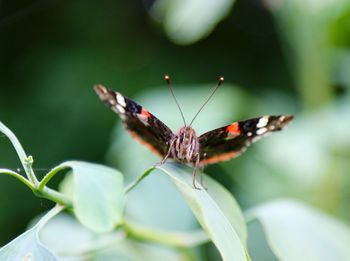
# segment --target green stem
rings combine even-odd
[[[66,206],[67,208],[72,207],[72,201],[65,195],[55,190],[51,189],[47,187],[44,187],[42,191],[36,190],[34,193],[36,196],[50,200],[62,205]]]
[[[104,250],[112,248],[117,244],[125,239],[126,236],[124,232],[120,230],[114,232],[106,234],[103,234],[103,236],[100,236],[94,237],[94,239],[81,245],[80,247],[77,247],[60,251],[60,256],[93,256],[98,252],[104,251]]]
[[[123,227],[128,236],[135,239],[144,241],[157,243],[173,247],[180,248],[187,248],[196,246],[210,241],[208,237],[203,230],[197,230],[189,233],[173,232],[166,231],[155,229],[153,229],[132,223],[128,222],[123,224]]]
[[[34,193],[36,189],[35,188],[32,183],[18,173],[15,172],[11,170],[5,169],[0,169],[0,174],[6,174],[12,176],[16,178],[26,185],[28,187],[29,187]]]
[[[39,197],[48,199],[57,203],[70,207],[72,206],[72,203],[70,199],[63,194],[51,189],[47,187],[44,187],[40,190],[34,186],[31,182],[24,177],[17,173],[11,170],[5,169],[0,169],[0,174],[4,174],[12,176],[16,178],[26,185],[26,186],[30,188],[35,195]]]
[[[40,182],[38,186],[38,190],[41,191],[43,190],[45,186],[52,178],[55,175],[60,171],[66,168],[69,168],[69,166],[64,163],[61,164],[54,168],[48,173],[44,176],[44,177]]]
[[[14,133],[1,122],[0,123],[0,132],[7,136],[10,141],[14,147],[21,162],[25,171],[27,178],[26,178],[15,172],[7,169],[0,169],[0,173],[10,175],[16,178],[22,182],[33,191],[34,194],[40,197],[48,199],[60,204],[62,204],[68,207],[72,206],[71,200],[63,194],[49,188],[45,186],[47,183],[56,173],[64,168],[69,167],[63,163],[49,172],[39,184],[39,182],[33,170],[32,166],[34,161],[32,156],[27,156],[22,146],[17,138]]]
[[[27,176],[27,179],[36,187],[39,182],[38,181],[36,177],[32,168],[33,158],[30,156],[28,157],[25,152],[22,146],[13,132],[8,128],[1,122],[0,123],[0,131],[5,135],[6,135],[14,147],[21,162]]]
[[[124,193],[126,194],[128,193],[133,189],[146,177],[156,168],[154,167],[151,168],[147,170],[142,174],[134,181],[129,185],[125,188]]]
[[[28,156],[28,157],[24,159],[23,164],[24,169],[27,176],[27,177],[32,184],[34,184],[35,187],[37,187],[39,183],[38,179],[37,179],[35,174],[32,168],[33,163],[34,161],[32,156]]]

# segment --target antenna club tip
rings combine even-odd
[[[164,75],[164,79],[169,86],[170,84],[170,76],[168,75]]]
[[[219,87],[224,81],[224,77],[221,76],[219,79],[218,84]]]

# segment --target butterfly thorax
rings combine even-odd
[[[195,157],[198,155],[199,151],[199,143],[198,138],[195,131],[192,127],[188,126],[186,126],[179,129],[178,133],[174,135],[172,139],[170,144],[171,146],[171,153],[173,158],[181,162],[187,162],[185,163],[193,162],[195,161]]]

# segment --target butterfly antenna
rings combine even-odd
[[[209,101],[215,93],[220,86],[221,86],[224,81],[224,77],[220,77],[215,88],[212,92],[211,94],[203,104],[194,117],[190,123],[189,127],[190,126],[191,126],[194,121],[204,107]]]
[[[177,100],[173,91],[172,85],[171,84],[170,77],[167,75],[165,75],[164,78],[168,86],[175,101],[180,112],[185,126],[187,125],[182,111],[180,106]]]

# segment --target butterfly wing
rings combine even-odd
[[[237,156],[244,152],[252,143],[269,134],[272,132],[282,130],[293,118],[293,116],[287,115],[279,115],[277,116],[266,116],[235,122],[231,124],[208,132],[199,137],[200,151],[201,164],[205,165],[228,160]]]
[[[169,147],[169,142],[173,134],[171,130],[163,123],[141,106],[118,92],[113,91],[101,85],[96,85],[94,88],[101,100],[120,116],[124,125],[133,138],[137,139],[155,153],[163,157],[167,154]]]

